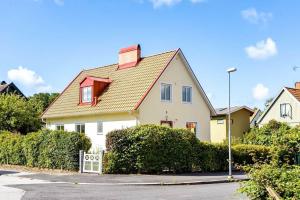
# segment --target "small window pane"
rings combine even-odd
[[[86,87],[82,88],[82,102],[91,102],[91,97],[92,99],[91,94],[91,87]]]
[[[81,133],[85,133],[85,124],[76,124],[75,127],[75,131]]]
[[[56,130],[59,130],[64,131],[64,125],[56,125]]]
[[[102,121],[98,121],[97,124],[97,132],[98,134],[102,134],[103,132],[103,122]]]
[[[185,102],[191,102],[192,90],[192,88],[191,87],[183,86],[182,91],[182,101]]]
[[[161,100],[166,101],[170,101],[171,99],[171,85],[169,84],[161,84]]]

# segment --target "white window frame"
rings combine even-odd
[[[75,131],[78,132],[76,129],[77,125],[80,125],[80,129],[79,133],[85,133],[86,129],[85,123],[75,123]],[[82,124],[84,127],[84,132],[82,132],[82,127],[81,129]]]
[[[161,82],[160,85],[160,98],[161,102],[172,102],[172,94],[173,92],[172,89],[173,91],[172,84],[170,83]],[[163,86],[162,88],[163,85],[169,85],[170,87],[170,100],[168,100],[162,99],[162,90]]]
[[[57,130],[64,131],[65,130],[64,125],[65,124],[55,124],[55,130]],[[59,128],[58,130],[58,127],[63,127],[63,129]]]
[[[193,91],[192,93],[193,90],[191,86],[188,86],[184,85],[183,87],[182,85],[181,96],[182,103],[189,104],[193,103],[192,102],[192,100],[193,94],[192,96]],[[187,88],[191,89],[190,90],[190,101],[184,101],[183,96],[184,98],[183,94],[183,90]],[[186,94],[186,98],[187,100],[187,96]]]
[[[102,125],[104,125],[103,121],[97,121],[97,135],[103,135],[103,131],[104,126]],[[99,123],[101,123],[102,129],[101,133],[100,131],[99,133]]]
[[[87,87],[82,87],[81,90],[81,102],[84,103],[91,103],[92,101],[92,86],[85,86]],[[88,97],[88,90],[86,92],[87,92],[85,96],[85,90],[85,89],[90,89],[90,100]]]
[[[280,106],[280,117],[282,118],[286,118],[288,117],[292,119],[292,107],[290,103],[281,103]],[[291,108],[290,109],[290,113],[287,113],[287,107]],[[284,109],[284,113],[282,112]]]

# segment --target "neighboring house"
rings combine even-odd
[[[250,127],[250,116],[252,116],[254,112],[253,110],[245,106],[237,106],[231,108],[231,132],[232,138],[241,138],[245,132],[249,131]],[[218,108],[220,109],[216,109],[216,116],[213,116],[210,123],[211,127],[211,142],[215,143],[219,143],[222,142],[227,139],[228,135],[228,108]]]
[[[257,122],[261,115],[262,115],[262,111],[260,109],[256,108],[254,109],[254,113],[250,118],[250,128],[252,128],[258,126]]]
[[[98,147],[105,148],[105,137],[108,132],[116,129],[120,129],[141,124],[158,124],[165,125],[177,128],[187,128],[194,132],[200,140],[210,141],[210,117],[216,113],[198,81],[181,50],[170,51],[146,57],[141,57],[141,50],[139,44],[131,47],[121,49],[119,53],[119,63],[91,69],[80,72],[43,114],[42,117],[49,129],[53,129],[83,132],[91,138],[94,147]]]
[[[284,122],[292,126],[300,125],[300,82],[295,83],[295,88],[284,87],[277,96],[271,103],[258,120],[259,126],[262,126],[272,120],[275,120],[279,122]]]
[[[11,94],[13,93],[19,95],[23,97],[25,97],[25,96],[17,87],[13,82],[9,83],[9,84],[4,81],[3,80],[0,84],[0,94]]]

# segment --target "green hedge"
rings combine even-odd
[[[169,171],[177,173],[182,172],[203,171],[204,172],[223,171],[228,169],[228,146],[223,144],[213,144],[201,142],[196,138],[194,134],[189,131],[182,129],[173,129],[166,127],[151,125],[144,125],[121,130],[115,130],[106,135],[106,146],[108,151],[105,156],[104,163],[104,167],[105,173],[161,173],[165,171]],[[264,160],[268,159],[268,149],[258,145],[238,145],[233,147],[233,159],[236,164],[252,164],[257,160]]]
[[[90,140],[83,134],[75,132],[54,131],[46,130],[41,131],[32,133],[23,136],[16,134],[6,132],[0,134],[0,164],[7,164],[24,165],[32,167],[37,167],[55,169],[75,170],[78,169],[79,161],[79,150],[84,150],[86,151],[90,148],[91,144]]]
[[[282,123],[272,120],[267,124],[260,128],[253,128],[250,132],[245,134],[243,141],[246,144],[250,144],[265,145],[269,147],[272,155],[272,164],[280,166],[286,164],[295,164],[295,155],[300,152],[300,127],[289,127],[286,123]]]
[[[252,168],[250,172],[249,171],[250,180],[242,183],[242,186],[239,191],[246,194],[250,199],[261,200],[270,199],[266,189],[267,185],[268,186],[275,190],[283,199],[289,200],[293,200],[300,199],[300,166],[289,166],[285,165],[280,168],[276,167],[273,165],[262,165],[257,168]]]

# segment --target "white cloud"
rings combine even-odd
[[[12,81],[17,82],[29,88],[31,88],[33,87],[36,91],[41,92],[47,92],[52,90],[52,87],[49,85],[45,84],[45,82],[41,76],[36,73],[36,72],[22,66],[17,67],[19,68],[12,69],[7,72],[8,79]]]
[[[241,11],[241,14],[243,18],[251,23],[256,24],[262,23],[265,24],[270,20],[271,20],[273,16],[272,13],[268,12],[257,12],[255,8],[251,8]]]
[[[163,6],[171,6],[176,4],[182,1],[180,0],[150,0],[150,1],[153,5],[154,8],[157,8]]]
[[[183,1],[181,0],[149,0],[153,5],[154,8],[158,8],[164,6],[172,6],[181,2]],[[188,0],[192,3],[201,3],[207,0]]]
[[[278,51],[277,52],[277,47],[275,42],[271,39],[273,38],[267,38],[265,41],[263,40],[256,43],[256,45],[253,45],[245,48],[245,50],[248,56],[249,57],[253,59],[265,59],[276,55]]]
[[[253,97],[254,99],[259,100],[264,100],[268,97],[269,93],[269,89],[265,86],[262,84],[260,83],[258,84],[254,87],[252,91]]]
[[[64,4],[64,0],[54,0],[54,3],[59,6],[63,6]]]

